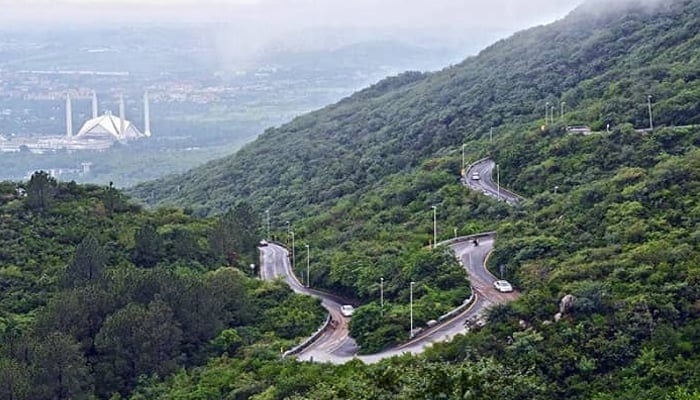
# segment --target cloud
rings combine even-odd
[[[222,65],[239,65],[249,63],[260,54],[271,48],[292,50],[305,49],[334,48],[350,43],[373,39],[394,39],[429,47],[449,47],[465,55],[517,30],[558,19],[573,9],[583,0],[273,0],[21,0],[0,0],[0,27],[47,29],[74,27],[90,27],[115,28],[121,26],[170,26],[181,23],[204,23],[211,28],[210,36],[206,40],[213,42]]]
[[[42,22],[86,24],[98,18],[109,18],[114,22],[121,23],[131,21],[184,22],[210,21],[223,22],[254,22],[275,27],[323,26],[382,27],[441,27],[453,28],[467,25],[486,28],[519,26],[534,22],[545,22],[574,8],[581,0],[346,0],[25,0],[21,2],[5,0],[0,0],[3,11],[0,15],[0,21],[24,23]]]

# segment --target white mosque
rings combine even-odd
[[[49,136],[31,139],[18,139],[8,140],[0,137],[0,152],[17,152],[24,146],[34,153],[41,153],[58,150],[106,150],[118,142],[123,143],[151,137],[150,122],[150,110],[148,93],[144,93],[144,130],[140,131],[132,122],[126,119],[124,97],[120,96],[118,117],[107,111],[102,115],[98,115],[98,106],[97,95],[93,91],[92,100],[92,118],[84,123],[78,132],[74,135],[72,105],[70,95],[66,95],[66,136]]]
[[[119,111],[119,117],[114,116],[110,111],[106,111],[102,116],[98,116],[98,108],[97,95],[93,91],[92,106],[92,118],[85,122],[75,137],[73,136],[72,121],[72,110],[70,96],[66,97],[66,106],[67,136],[69,139],[88,140],[104,140],[124,142],[140,139],[151,136],[150,125],[150,109],[148,95],[147,91],[144,95],[144,131],[142,132],[130,121],[125,118],[125,104],[123,96],[120,96]]]

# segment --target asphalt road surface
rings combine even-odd
[[[291,268],[287,250],[281,246],[270,244],[260,248],[261,256],[261,279],[266,280],[283,279],[295,292],[320,298],[323,306],[331,315],[331,324],[318,339],[297,355],[300,360],[341,364],[353,359],[359,359],[367,363],[373,363],[386,358],[407,353],[418,354],[433,343],[451,340],[454,336],[467,332],[465,322],[480,320],[485,310],[490,306],[515,300],[518,296],[518,292],[502,293],[493,288],[493,282],[498,279],[485,268],[487,257],[493,248],[494,236],[480,237],[477,246],[470,240],[454,243],[450,247],[462,264],[471,281],[474,299],[470,307],[457,316],[425,330],[408,342],[382,352],[370,355],[356,355],[359,349],[355,341],[350,337],[348,327],[349,320],[340,313],[341,301],[337,297],[307,288],[298,281]],[[496,164],[492,159],[486,159],[472,165],[463,178],[463,183],[470,188],[511,204],[516,204],[523,198],[497,185],[492,178]],[[479,173],[480,180],[471,179],[475,172]]]
[[[489,196],[496,198],[501,201],[505,201],[512,205],[516,204],[523,199],[516,194],[507,190],[501,186],[499,190],[498,182],[493,181],[497,179],[496,164],[494,160],[490,159],[485,159],[474,164],[467,170],[465,175],[462,180],[464,184],[473,190],[481,192]],[[474,173],[479,173],[479,179],[473,179]]]
[[[295,292],[319,297],[331,316],[332,321],[331,325],[318,340],[296,356],[300,360],[341,364],[356,358],[368,363],[373,363],[382,359],[406,353],[418,354],[433,343],[451,340],[455,336],[466,332],[465,321],[481,318],[483,311],[491,305],[511,301],[517,298],[517,293],[501,293],[493,288],[493,283],[496,279],[485,267],[486,257],[493,247],[494,237],[481,237],[477,247],[470,240],[450,245],[463,265],[471,280],[475,297],[474,301],[468,309],[455,317],[425,330],[410,341],[397,347],[372,355],[357,355],[358,347],[353,339],[349,336],[348,325],[349,319],[342,316],[340,309],[341,304],[335,299],[321,293],[307,289],[301,285],[291,271],[287,250],[280,246],[272,244],[260,248],[262,261],[261,274],[262,279],[269,280],[280,278],[286,281]]]

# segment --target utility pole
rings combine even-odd
[[[490,141],[492,144],[493,138],[493,127],[491,127],[490,130]]]
[[[496,164],[497,174],[497,198],[500,202],[500,171],[499,164]]]
[[[267,222],[267,240],[270,241],[271,239],[270,232],[271,228],[270,215],[270,209],[268,209],[266,210]]]
[[[463,175],[465,172],[465,166],[466,168],[465,159],[465,148],[466,144],[463,144],[462,147],[462,165],[461,170]]]
[[[384,298],[383,287],[384,283],[384,279],[382,276],[380,279],[380,310],[382,317],[383,315],[383,310]]]
[[[555,112],[555,107],[553,104],[551,107],[551,123],[554,124],[555,120],[554,114]]]
[[[545,111],[545,125],[549,124],[549,115],[550,103],[548,102],[546,102]]]
[[[410,328],[409,337],[413,339],[413,288],[416,282],[412,281],[410,283]]]
[[[561,106],[560,115],[561,120],[563,121],[564,110],[566,103],[567,102],[561,102]]]
[[[306,287],[309,288],[310,286],[310,248],[309,244],[306,244],[307,256],[307,282]]]
[[[293,230],[291,233],[291,241],[292,259],[292,269],[294,272],[295,268],[295,238]]]
[[[435,249],[437,242],[437,227],[436,222],[437,206],[433,205],[432,207],[433,211],[433,249]]]
[[[652,104],[651,102],[652,96],[650,95],[647,96],[648,102],[649,122],[649,127],[650,131],[653,131],[654,127],[653,128],[653,123]]]

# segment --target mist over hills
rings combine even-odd
[[[132,191],[153,203],[183,205],[149,211],[131,202],[115,188],[56,182],[45,173],[36,173],[23,191],[13,182],[0,182],[0,398],[23,400],[65,398],[301,400],[306,399],[445,399],[700,400],[700,145],[700,0],[678,0],[669,2],[588,2],[561,21],[520,32],[455,65],[434,73],[408,72],[383,80],[343,100],[268,131],[238,153],[182,175],[138,186]],[[341,365],[299,361],[279,354],[309,336],[325,316],[318,302],[292,293],[281,279],[267,283],[255,276],[261,235],[292,244],[292,269],[312,287],[346,297],[356,308],[347,324],[361,352],[370,353],[408,340],[416,327],[427,327],[471,293],[487,307],[465,323],[465,334],[432,345],[419,355],[406,354],[367,365],[358,359]],[[437,241],[484,232],[496,232],[493,250],[483,264],[500,279],[507,279],[520,294],[516,300],[497,304],[478,294],[497,290],[463,269],[473,260],[464,253],[459,262],[448,246],[429,246]],[[524,196],[516,206],[467,188],[458,175],[464,164],[488,156],[493,159],[497,181]],[[487,245],[483,242],[459,244],[486,253]],[[579,133],[569,130],[572,125],[588,126]],[[225,212],[208,219],[195,215]],[[339,349],[335,338],[327,353]]]
[[[573,124],[588,124],[595,130],[626,124],[643,128],[648,115],[645,106],[648,94],[654,94],[658,125],[680,125],[700,122],[698,106],[692,102],[678,108],[678,103],[695,92],[699,67],[693,61],[698,57],[698,2],[681,0],[670,2],[649,2],[642,5],[624,2],[624,6],[606,7],[597,2],[586,3],[560,21],[520,32],[485,49],[479,55],[436,73],[407,73],[382,81],[331,106],[297,118],[290,123],[267,131],[235,155],[213,162],[184,174],[141,185],[131,191],[149,204],[173,204],[197,209],[204,214],[221,211],[244,198],[260,208],[297,209],[336,201],[340,197],[364,190],[385,176],[415,167],[422,160],[455,146],[483,138],[493,126],[497,132],[516,126],[536,126],[535,120],[544,118],[546,107],[565,102],[567,121]]]

